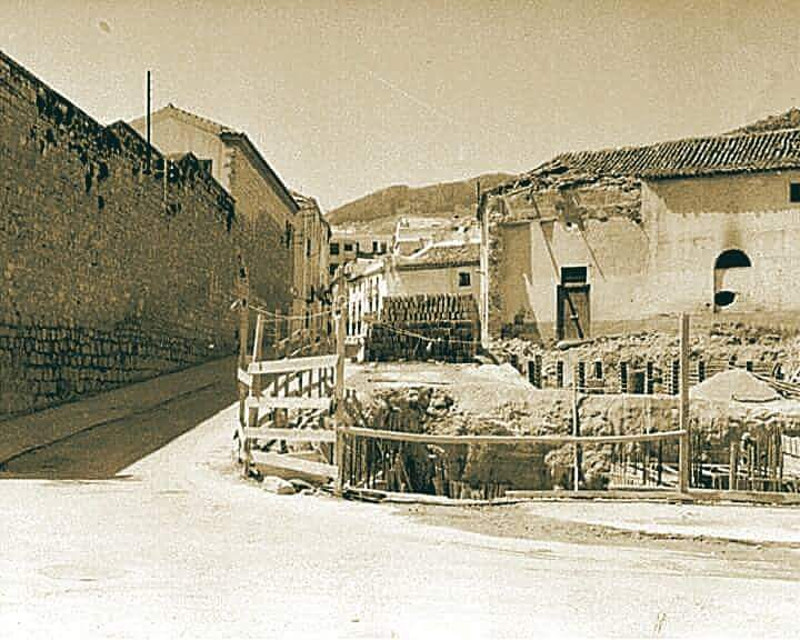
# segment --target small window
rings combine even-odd
[[[470,286],[471,281],[469,272],[459,272],[459,287],[465,287]]]
[[[312,239],[308,238],[306,240],[306,257],[311,257],[311,249],[312,245],[311,240]]]
[[[345,243],[344,246],[344,251],[347,252],[352,252],[353,250],[353,244],[351,243]]]
[[[744,268],[752,266],[750,259],[745,253],[737,249],[730,249],[732,250],[727,250],[720,254],[716,260],[714,268],[717,269]]]
[[[328,252],[332,255],[339,255],[339,242],[335,242],[330,244],[330,252]]]
[[[377,241],[373,241],[372,245],[372,249],[373,253],[377,253],[379,244]]]
[[[337,268],[337,265],[333,264],[332,264],[330,265],[329,266],[329,271],[330,275],[334,275],[335,272]]]
[[[587,266],[573,266],[569,267],[561,267],[561,281],[562,285],[569,284],[585,284],[587,281]]]
[[[791,203],[800,203],[800,183],[790,183],[789,199]]]

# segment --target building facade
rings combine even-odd
[[[386,275],[386,288],[388,295],[397,296],[430,295],[446,294],[451,295],[473,295],[477,302],[480,298],[480,245],[476,243],[463,244],[451,241],[427,246],[411,256],[395,256],[387,262]]]
[[[298,308],[298,302],[303,300],[303,274],[295,268],[295,238],[300,209],[292,194],[245,134],[169,104],[151,115],[151,141],[165,155],[191,152],[203,162],[206,169],[235,200],[237,211],[246,230],[246,239],[242,247],[244,262],[250,266],[248,277],[252,301],[273,312],[289,315]],[[129,124],[142,135],[146,135],[146,119],[141,117]],[[288,323],[278,323],[275,338],[285,338],[289,331]]]
[[[300,277],[295,279],[298,290],[294,291],[292,333],[299,333],[309,340],[316,341],[326,338],[331,334],[332,328],[331,317],[326,313],[330,311],[332,298],[330,292],[329,261],[330,226],[325,220],[316,200],[295,192],[293,196],[299,207],[295,225],[293,254],[294,258],[294,273]]]
[[[691,313],[695,324],[729,320],[774,324],[796,323],[800,314],[800,290],[790,285],[800,274],[800,260],[795,249],[800,238],[800,129],[789,129],[688,139],[634,148],[564,154],[521,177],[484,195],[479,212],[482,228],[481,279],[484,339],[509,332],[547,341],[579,339],[595,335],[673,326],[676,313]]]
[[[332,278],[339,266],[361,259],[371,259],[380,257],[388,254],[391,248],[392,240],[392,234],[375,234],[347,227],[340,226],[332,228],[329,246],[329,274]]]

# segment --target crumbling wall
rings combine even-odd
[[[598,178],[593,180],[583,176],[555,184],[539,183],[504,193],[499,191],[488,196],[483,202],[482,215],[487,216],[488,229],[489,329],[491,335],[514,334],[552,341],[556,336],[556,287],[561,283],[561,268],[567,266],[586,266],[591,286],[592,325],[622,320],[618,298],[621,294],[631,299],[631,292],[642,286],[648,262],[648,242],[641,225],[641,189],[638,181],[620,178]]]
[[[571,386],[573,375],[578,376],[581,362],[584,376],[579,383],[581,389],[617,393],[623,390],[622,365],[627,370],[624,386],[629,393],[677,394],[676,366],[679,356],[679,343],[676,320],[672,318],[668,330],[604,336],[573,346],[567,350],[546,347],[538,343],[521,339],[500,340],[493,344],[494,350],[514,362],[525,375],[529,375],[529,363],[538,363],[537,384],[543,387]],[[718,323],[705,327],[692,321],[689,357],[689,378],[692,385],[731,367],[745,368],[762,375],[779,377],[788,381],[800,381],[800,339],[795,329],[777,330],[739,323]]]
[[[793,249],[800,240],[800,208],[789,199],[788,184],[800,181],[800,171],[790,171],[649,180],[619,177],[593,177],[550,168],[511,186],[497,190],[484,198],[482,212],[489,222],[489,330],[492,335],[521,335],[546,341],[556,339],[556,291],[563,266],[586,266],[590,288],[591,324],[586,336],[661,328],[666,313],[687,312],[706,325],[720,319],[743,320],[764,327],[800,326],[800,289],[784,284],[796,271],[797,263]],[[749,266],[727,271],[723,279],[715,267],[717,259],[731,248],[745,253]],[[520,262],[518,255],[506,255],[526,233],[530,246],[530,264]],[[715,297],[723,280],[733,301]]]
[[[3,280],[0,301],[0,415],[36,409],[229,353],[236,343],[236,320],[229,310],[242,230],[234,213],[233,201],[191,156],[168,163],[154,150],[151,172],[147,172],[146,143],[126,124],[103,127],[4,55],[0,53],[0,139],[2,216],[0,220],[0,276]]]

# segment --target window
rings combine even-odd
[[[345,243],[344,246],[344,251],[347,252],[352,252],[353,250],[353,244],[351,243]]]
[[[372,251],[373,253],[377,253],[378,251],[379,244],[377,241],[373,241],[372,246]]]
[[[585,284],[587,281],[587,266],[570,266],[568,267],[561,267],[561,285],[572,284]]]
[[[334,242],[330,244],[330,249],[329,253],[332,255],[339,255],[339,244],[338,242]]]
[[[306,257],[311,257],[311,248],[312,244],[310,238],[306,238]]]
[[[789,199],[791,203],[800,203],[800,183],[790,183],[790,188]]]
[[[730,249],[721,253],[717,258],[714,265],[714,300],[715,310],[731,306],[737,299],[745,282],[739,274],[748,273],[742,270],[752,266],[750,258],[742,251],[738,249]]]
[[[715,269],[725,269],[751,266],[751,262],[748,256],[743,252],[737,249],[733,249],[731,250],[727,250],[719,255],[715,262]]]
[[[466,287],[470,286],[471,281],[469,272],[459,272],[459,287]]]
[[[329,273],[331,276],[334,275],[338,265],[332,264],[330,265],[329,266]]]

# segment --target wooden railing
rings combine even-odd
[[[248,353],[249,311],[245,301],[242,305],[240,331],[242,335],[237,379],[240,386],[240,409],[236,435],[239,445],[239,457],[244,475],[250,475],[255,465],[278,467],[317,477],[337,479],[335,426],[331,416],[332,409],[341,403],[344,386],[344,348],[343,331],[346,318],[340,318],[337,324],[337,353],[330,354],[267,360],[263,358],[264,329],[268,321],[264,314],[257,311],[253,339],[252,353]],[[330,446],[330,464],[301,459],[277,452],[261,451],[255,444],[272,442],[287,443],[316,443]],[[289,421],[289,412],[296,416],[292,427]]]

